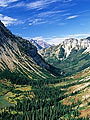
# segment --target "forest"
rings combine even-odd
[[[75,93],[72,92],[68,94],[64,94],[66,93],[68,88],[74,85],[76,85],[84,83],[84,81],[79,82],[81,81],[72,82],[68,83],[70,81],[73,81],[65,78],[47,79],[45,80],[41,79],[41,80],[39,79],[35,81],[36,80],[30,80],[27,76],[23,76],[22,74],[5,70],[6,71],[0,72],[1,79],[6,79],[10,81],[12,86],[12,88],[7,91],[9,91],[16,95],[15,96],[9,99],[12,99],[12,101],[17,97],[18,97],[23,94],[23,98],[21,99],[16,99],[16,104],[3,108],[1,108],[0,113],[0,120],[89,120],[88,116],[86,117],[80,117],[80,113],[79,109],[78,109],[81,103],[81,102],[79,99],[77,102],[73,101],[72,104],[66,105],[68,104],[63,104],[63,100],[68,97],[71,96],[73,96],[80,93],[80,91],[76,91]],[[16,86],[21,85],[27,85],[32,86],[32,89],[27,91],[23,91],[18,89],[15,89],[15,84]],[[63,82],[67,82],[68,84],[64,85],[56,86],[54,85],[59,84]],[[31,95],[34,97],[29,97]],[[22,80],[22,82],[19,81]],[[8,87],[7,88],[8,90]]]

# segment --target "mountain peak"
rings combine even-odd
[[[73,50],[78,51],[82,49],[83,51],[84,49],[83,53],[89,53],[90,51],[90,37],[82,39],[79,40],[74,38],[65,39],[61,44],[60,44],[56,46],[53,46],[48,49],[42,50],[40,51],[41,55],[43,55],[46,59],[48,55],[49,56],[52,58],[56,57],[54,58],[61,60],[68,58],[68,57],[71,53]]]
[[[74,49],[78,50],[82,49],[86,49],[90,48],[90,42],[87,38],[78,40],[79,39],[72,38],[68,39],[67,39],[60,44],[63,46],[63,47],[65,51],[66,57],[68,57],[73,48]]]
[[[14,36],[5,26],[0,20],[0,37],[1,35],[0,40],[1,38],[4,42],[6,38],[7,41],[7,38],[10,38]]]
[[[0,70],[2,70],[2,71],[7,69],[11,71],[16,71],[14,70],[21,72],[23,71],[25,75],[26,73],[26,71],[30,73],[30,75],[34,77],[32,73],[34,73],[37,75],[35,76],[44,77],[41,75],[41,71],[38,70],[42,69],[45,70],[46,72],[46,70],[51,73],[53,74],[55,74],[55,72],[53,73],[53,72],[55,69],[55,68],[45,62],[39,54],[38,55],[37,49],[30,41],[14,35],[7,29],[1,21],[0,22]],[[53,68],[54,70],[52,70]]]
[[[31,39],[30,42],[34,44],[37,48],[38,50],[50,47],[51,45],[46,42],[42,40]]]
[[[56,46],[53,46],[47,49],[41,50],[40,53],[47,62],[52,65],[57,67],[58,69],[59,67],[62,68],[62,71],[63,69],[66,73],[71,74],[75,72],[77,72],[86,68],[90,66],[90,42],[89,38],[80,39],[80,40],[72,38],[68,39],[66,39],[60,44]]]
[[[7,29],[4,24],[3,24],[1,20],[0,21],[0,28],[2,28]]]
[[[0,19],[0,25],[3,24]]]

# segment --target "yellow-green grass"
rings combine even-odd
[[[6,98],[6,96],[0,96],[0,109],[6,107],[13,106],[13,104],[9,102]]]
[[[30,91],[31,90],[31,86],[27,85],[28,86],[24,85],[26,86],[16,86],[18,87],[14,90],[19,90],[23,92],[26,91]]]
[[[29,91],[31,91],[31,86],[27,85],[22,85],[24,86],[20,85],[14,85],[14,86],[13,90],[16,91],[18,90],[22,92],[21,93],[17,93],[12,91],[10,91],[2,87],[2,89],[0,89],[2,91],[0,93],[3,93],[1,94],[0,95],[3,95],[1,96],[0,97],[0,108],[8,107],[13,105],[17,104],[17,102],[18,98],[21,102],[23,98],[27,96],[24,95],[27,94],[28,99],[29,98],[33,98],[34,97],[34,93],[33,95],[32,92]],[[29,92],[30,93],[27,93],[25,92]]]

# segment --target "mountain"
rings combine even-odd
[[[36,46],[38,50],[50,47],[51,45],[46,42],[45,42],[42,40],[37,40],[31,39],[30,42],[34,44],[32,45],[35,45]]]
[[[55,68],[45,62],[42,58],[37,52],[37,48],[33,45],[27,40],[20,37],[13,35],[1,22],[0,20],[0,70],[3,71],[8,70],[12,72],[16,72],[14,71],[21,73],[19,74],[24,74],[25,77],[25,75],[28,76],[30,79],[35,80],[33,79],[44,78],[48,78],[49,74],[52,76],[51,74],[55,74],[53,72],[54,69],[55,71]]]
[[[43,47],[42,46],[38,44],[37,40],[35,40],[31,39],[30,41],[35,47],[36,45],[37,50],[43,49]]]
[[[44,49],[40,51],[39,52],[46,61],[50,64],[57,67],[58,68],[60,68],[65,71],[65,73],[70,75],[71,74],[78,72],[90,66],[90,41],[89,36],[88,38],[77,40],[79,39],[75,39],[73,38],[67,39],[60,44],[59,45],[50,47],[51,48]]]
[[[89,43],[89,39],[88,38],[84,40],[88,42],[87,43],[83,45],[78,46],[78,43],[75,47],[73,43],[74,40],[68,40],[68,45],[69,49],[68,50],[66,49],[67,45],[66,42],[63,43],[57,46],[55,46],[42,50],[45,52],[43,54],[47,55],[46,57],[48,62],[49,62],[56,66],[52,67],[49,63],[48,65],[43,58],[38,54],[37,49],[30,41],[14,35],[0,22],[0,120],[42,120],[40,119],[47,120],[82,120],[84,119],[89,120],[90,116],[90,67],[90,63],[89,46],[86,44]],[[79,72],[74,75],[70,75],[70,74],[76,68],[77,67],[77,70],[80,64],[80,72]],[[55,67],[57,67],[58,68],[62,68],[62,72],[63,70],[71,76],[61,76],[61,69],[57,69]],[[50,59],[48,58],[51,57]],[[52,61],[49,60],[51,59]]]

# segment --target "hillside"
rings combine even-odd
[[[89,120],[90,116],[90,94],[89,96],[90,88],[90,74],[89,59],[88,60],[89,53],[84,51],[88,50],[85,48],[79,49],[81,50],[72,49],[72,51],[68,57],[64,57],[64,54],[60,54],[60,56],[59,60],[66,60],[71,56],[71,58],[70,59],[78,57],[77,62],[79,58],[79,61],[83,60],[83,56],[81,60],[81,56],[83,55],[86,62],[88,61],[88,65],[83,68],[84,70],[80,70],[77,74],[66,77],[65,77],[63,72],[64,68],[61,72],[61,69],[57,69],[46,63],[39,54],[38,55],[37,49],[31,42],[20,37],[13,35],[0,21],[0,120]],[[49,49],[53,48],[53,50],[58,47],[56,46],[52,47],[47,49]],[[63,51],[60,53],[64,53],[64,51],[62,47],[61,47],[60,51]],[[67,63],[62,64],[63,66],[68,64],[65,64]],[[53,60],[58,60],[58,59],[59,58],[55,59]],[[56,62],[55,64],[57,65],[57,61]],[[84,68],[88,67],[87,69]],[[85,56],[86,53],[86,58]]]
[[[43,81],[38,81],[31,86],[29,85],[21,85],[11,84],[10,82],[6,83],[6,81],[0,83],[0,90],[4,90],[1,97],[0,98],[0,119],[3,120],[20,120],[18,119],[25,120],[35,120],[35,119],[39,120],[42,118],[45,120],[51,120],[49,119],[55,120],[64,119],[69,120],[67,119],[74,120],[89,120],[90,116],[90,94],[89,96],[90,90],[90,68],[87,69],[73,76],[68,77],[63,79],[53,79],[51,80],[49,79],[42,82]]]
[[[67,75],[70,75],[85,69],[86,68],[90,66],[90,39],[88,38],[79,40],[72,38],[71,39],[67,39],[60,44],[56,46],[53,46],[49,48],[39,51],[39,52],[46,61],[50,64],[57,67],[57,68],[61,68]]]
[[[33,45],[29,41],[22,38],[14,35],[0,22],[0,70],[3,71],[7,70],[7,69],[11,71],[12,72],[20,72],[20,74],[23,74],[29,77],[33,80],[33,79],[44,78],[48,78],[48,77],[51,72],[51,75],[54,69],[55,71],[55,68],[46,63],[42,58],[37,52],[37,48]]]
[[[38,55],[37,49],[31,42],[27,40],[17,36],[13,35],[4,25],[0,20],[0,120],[1,120],[5,118],[1,118],[2,109],[6,108],[7,107],[15,106],[19,100],[21,101],[25,98],[29,97],[29,99],[33,98],[35,93],[31,92],[32,87],[39,86],[37,85],[41,86],[46,82],[45,84],[47,84],[51,81],[53,84],[53,79],[57,79],[57,75],[59,75],[62,73],[58,73],[58,70],[45,62],[39,54]],[[25,93],[28,91],[30,91],[30,93]],[[48,80],[51,79],[50,81]],[[7,119],[6,117],[5,120]]]

